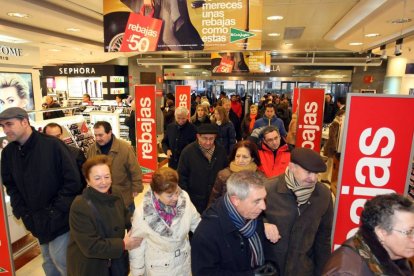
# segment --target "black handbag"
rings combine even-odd
[[[109,275],[114,276],[128,276],[130,269],[128,251],[124,250],[121,257],[120,258],[112,259],[108,259],[107,265],[109,270]],[[102,218],[100,214],[97,209],[88,196],[84,193],[82,195],[85,200],[90,207],[95,217],[97,224],[102,236],[104,237],[108,237],[108,235]]]
[[[261,266],[254,269],[254,275],[257,276],[278,276],[279,274],[274,264],[270,262],[266,262],[265,264]]]

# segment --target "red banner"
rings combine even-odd
[[[297,122],[296,147],[307,148],[313,149],[318,152],[320,151],[322,132],[323,117],[324,101],[324,89],[312,88],[300,88],[298,93],[299,101],[297,108],[298,113]]]
[[[299,88],[295,87],[297,88],[294,88],[292,102],[292,114],[295,114],[297,110],[298,104],[299,100],[298,102],[299,92]]]
[[[333,234],[333,244],[335,248],[356,232],[360,222],[360,214],[367,199],[374,197],[375,195],[395,192],[401,194],[406,193],[409,185],[409,166],[411,169],[411,162],[414,131],[414,97],[389,95],[372,95],[348,94],[347,111],[345,125],[344,141],[339,173],[335,217],[335,226]]]
[[[176,108],[181,106],[187,108],[188,112],[189,110],[188,119],[190,118],[191,100],[191,86],[185,85],[176,85],[175,90],[175,106]]]
[[[153,173],[157,168],[158,164],[157,155],[156,117],[156,97],[155,86],[148,86],[140,85],[135,87],[136,120],[136,128],[137,146],[136,148],[138,160],[142,170],[144,182],[150,182]]]
[[[162,20],[153,18],[148,16],[144,16],[138,13],[131,13],[129,16],[128,22],[126,26],[125,31],[120,50],[122,52],[140,52],[155,51],[157,48],[158,40],[160,35],[160,31],[162,26]]]
[[[14,269],[11,249],[10,238],[8,229],[6,209],[5,206],[5,199],[3,191],[3,187],[4,186],[0,185],[0,257],[0,275],[10,276],[14,274]]]

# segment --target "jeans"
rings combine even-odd
[[[67,248],[69,240],[69,232],[64,233],[48,243],[42,244],[41,243],[40,247],[43,259],[43,263],[42,266],[45,272],[46,276],[67,276],[66,267],[66,256]]]

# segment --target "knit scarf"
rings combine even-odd
[[[253,130],[256,119],[257,114],[250,114],[250,121],[249,128],[249,132],[250,134]]]
[[[158,199],[157,199],[155,195],[153,193],[152,197],[155,209],[163,220],[169,225],[167,226],[171,226],[173,220],[177,213],[177,209],[176,206],[172,207],[173,206],[169,206],[163,203]]]
[[[208,159],[209,162],[211,162],[212,157],[214,153],[215,148],[215,144],[211,149],[208,150],[204,148],[199,144],[199,147],[204,156]]]
[[[256,219],[246,221],[237,211],[233,205],[230,201],[229,195],[227,193],[224,197],[224,202],[227,210],[229,214],[231,220],[236,227],[240,233],[244,238],[248,239],[251,253],[251,267],[253,268],[264,264],[264,255],[262,246],[261,241],[257,232],[256,231],[257,223]]]
[[[242,166],[238,165],[233,161],[232,161],[229,166],[231,171],[233,172],[248,171],[256,171],[257,169],[257,165],[253,162],[249,163],[248,165]]]
[[[289,170],[289,168],[286,168],[285,175],[285,180],[287,183],[287,187],[295,194],[298,205],[299,206],[303,204],[307,203],[313,192],[315,188],[315,185],[304,187],[300,186],[300,185],[296,180],[293,175]]]

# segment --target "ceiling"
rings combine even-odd
[[[272,51],[275,56],[290,56],[300,54],[304,56],[339,56],[361,54],[372,48],[374,53],[379,53],[378,46],[387,43],[387,55],[394,56],[395,40],[401,37],[405,37],[402,46],[402,56],[414,60],[414,0],[408,0],[263,0],[263,34],[262,49]],[[0,0],[0,35],[5,35],[29,41],[25,44],[40,48],[40,66],[73,63],[100,63],[109,61],[117,58],[133,56],[135,53],[104,53],[103,48],[103,0]],[[292,35],[288,28],[304,28],[300,38],[286,39],[285,35]],[[19,18],[7,16],[8,12],[16,12],[29,14],[29,18]],[[280,15],[285,19],[277,21],[268,21],[267,16]],[[397,20],[402,21],[403,18],[412,20],[401,24],[391,22]],[[78,32],[67,31],[66,28],[79,28]],[[268,33],[279,33],[281,36],[269,37]],[[362,45],[350,46],[350,42],[360,42]],[[379,33],[376,37],[365,37],[371,33]],[[194,52],[195,56],[202,54]]]

